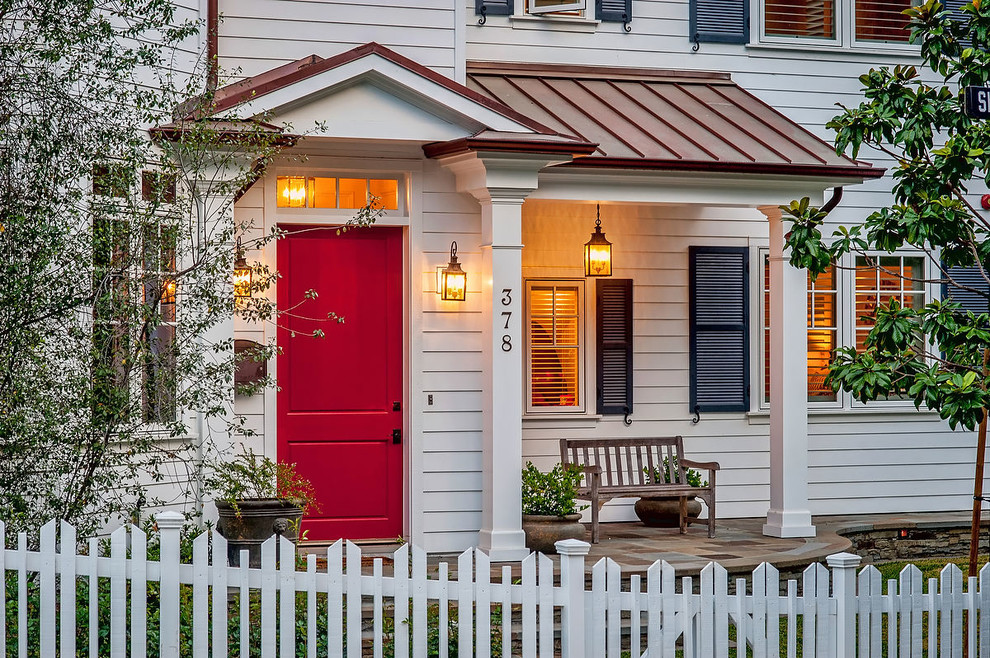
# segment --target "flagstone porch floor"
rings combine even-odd
[[[941,513],[879,514],[815,517],[817,536],[812,538],[773,538],[762,535],[763,518],[719,520],[716,527],[717,537],[708,539],[706,525],[696,524],[683,536],[675,529],[648,528],[639,523],[602,523],[600,544],[593,544],[585,564],[588,571],[601,557],[609,557],[619,564],[624,574],[644,573],[655,560],[664,560],[673,565],[679,575],[696,575],[709,561],[717,561],[734,575],[750,574],[761,562],[768,562],[787,574],[796,574],[809,564],[823,560],[830,554],[846,551],[855,552],[852,541],[842,534],[888,530],[913,532],[927,539],[913,540],[916,546],[929,542],[945,555],[947,542],[954,542],[949,551],[963,558],[968,548],[968,537],[963,541],[944,538],[948,528],[968,528],[970,520],[968,512]],[[362,544],[362,551],[370,567],[371,557],[390,557],[398,544]],[[452,571],[456,569],[456,555],[429,555],[430,566],[447,561]],[[322,549],[320,545],[307,542],[300,547],[303,552]],[[986,541],[986,529],[990,521],[985,518],[981,543]],[[501,572],[501,565],[493,565],[493,574]],[[520,565],[515,562],[512,573],[516,576]],[[389,560],[385,559],[385,569],[390,571]],[[869,555],[864,555],[864,564],[870,561]]]

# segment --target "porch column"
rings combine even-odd
[[[482,305],[484,318],[483,335],[484,363],[489,366],[484,373],[483,482],[482,526],[479,537],[479,547],[490,555],[493,560],[517,560],[529,555],[521,525],[522,404],[523,360],[522,316],[523,312],[521,218],[523,201],[530,190],[489,189],[487,198],[482,197]]]
[[[769,219],[770,253],[770,505],[763,534],[776,537],[814,537],[817,531],[812,524],[808,501],[807,366],[807,271],[790,266],[784,252],[784,226],[778,206],[760,206],[760,210]]]
[[[482,292],[483,410],[482,518],[478,546],[495,561],[519,561],[529,554],[521,524],[522,427],[524,372],[522,261],[521,223],[523,201],[538,185],[538,172],[546,166],[562,161],[562,157],[542,154],[473,152],[442,159],[441,163],[456,175],[458,191],[471,193],[481,205]]]

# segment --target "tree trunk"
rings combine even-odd
[[[985,457],[987,436],[987,409],[984,409],[978,432],[978,440],[974,481],[973,505],[971,531],[971,542],[969,556],[969,576],[977,576],[978,548],[981,519]]]

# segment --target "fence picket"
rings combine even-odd
[[[714,619],[714,630],[715,634],[713,640],[715,647],[715,655],[719,658],[728,658],[729,617],[728,604],[728,574],[724,567],[717,563],[713,563],[714,567],[715,586],[714,593],[715,600]]]
[[[0,519],[0,610],[5,614],[0,614],[0,658],[6,658],[7,632],[7,614],[6,573],[7,569],[6,564],[6,527],[4,522]]]
[[[346,550],[346,634],[345,638],[347,655],[348,658],[361,658],[362,649],[360,640],[361,636],[362,616],[361,556],[360,548],[348,540],[345,544]]]
[[[630,652],[632,657],[639,657],[643,653],[642,648],[642,638],[641,634],[642,622],[641,602],[642,596],[642,589],[641,576],[633,573],[630,577],[630,592],[631,596],[630,613]]]
[[[130,527],[131,549],[131,568],[130,572],[131,602],[131,658],[145,658],[147,651],[147,609],[148,605],[147,588],[147,537],[143,530],[133,525]],[[64,654],[70,656],[73,654]]]
[[[938,580],[935,578],[928,578],[928,587],[929,595],[927,599],[928,605],[929,635],[928,633],[928,654],[931,658],[937,656],[936,650],[938,633],[938,621],[936,612],[938,604],[938,597],[937,593],[938,589]],[[895,649],[895,655],[891,658],[896,658],[896,646]]]
[[[736,591],[734,601],[735,602],[734,613],[736,633],[736,639],[737,655],[746,656],[747,638],[747,625],[746,621],[748,617],[746,607],[746,591],[747,587],[745,578],[737,578],[735,583]]]
[[[887,591],[885,599],[888,626],[887,627],[887,636],[888,658],[897,658],[898,654],[897,628],[898,612],[898,585],[896,580],[892,579],[887,579]]]
[[[55,559],[56,527],[55,521],[51,520],[43,525],[40,530],[40,551],[41,563],[39,573],[39,599],[40,609],[39,648],[42,656],[54,656],[55,652]]]
[[[698,649],[703,656],[714,656],[713,634],[715,630],[715,621],[714,562],[710,562],[700,571],[699,607],[698,626],[700,630]],[[685,638],[685,648],[688,642]]]
[[[409,601],[408,597],[409,591],[409,544],[403,544],[393,553],[393,578],[394,586],[393,609],[393,639],[396,656],[409,656]]]
[[[505,564],[502,569],[501,590],[502,628],[501,656],[508,658],[511,656],[511,651],[512,637],[511,632],[513,615],[512,612],[512,580],[511,567]]]
[[[818,656],[816,639],[818,607],[817,572],[816,565],[812,564],[804,570],[802,595],[803,611],[802,635],[803,643],[802,655],[811,658]]]
[[[17,638],[18,658],[27,658],[28,645],[27,604],[27,536],[25,532],[19,532],[17,546],[18,563],[17,572],[17,617],[18,621],[17,632]]]
[[[835,614],[829,600],[830,586],[830,572],[825,566],[819,563],[811,565],[815,570],[817,583],[816,591],[819,597],[816,634],[817,638],[817,658],[833,658],[835,654],[835,635],[834,631],[835,625]]]
[[[473,549],[467,549],[458,558],[457,578],[458,582],[458,656],[470,657],[473,653],[471,628],[473,628],[473,616],[472,612],[473,602]]]
[[[536,578],[536,553],[531,553],[521,562],[522,605],[521,610],[522,632],[522,658],[536,658],[536,643],[537,637],[536,632],[537,610],[536,603],[537,599]]]
[[[539,604],[538,608],[539,620],[539,658],[554,658],[554,653],[554,601],[553,596],[554,582],[554,575],[553,564],[550,558],[539,552],[538,557],[538,584]]]
[[[99,650],[98,612],[98,572],[99,544],[97,538],[89,538],[88,543],[87,569],[88,583],[88,607],[89,611],[88,620],[88,644],[90,658],[97,658]]]
[[[963,578],[961,569],[951,561],[942,571],[948,571],[950,584],[951,610],[951,658],[961,658],[963,645],[962,640],[963,618]]]
[[[906,576],[910,581],[911,593],[908,605],[910,610],[910,658],[922,658],[923,652],[923,579],[922,572],[915,565],[910,565],[901,571],[902,579]],[[906,651],[901,650],[902,655],[906,655]]]
[[[754,658],[766,658],[768,650],[767,645],[768,626],[766,616],[767,578],[767,570],[772,566],[767,563],[761,563],[754,572],[752,597],[753,601],[752,623],[753,643],[753,652]]]
[[[490,578],[491,570],[489,556],[476,548],[475,552],[475,622],[474,626],[476,649],[478,658],[489,658],[491,651],[491,595]],[[470,636],[472,627],[469,622],[462,630]]]
[[[977,612],[978,608],[977,589],[978,578],[975,576],[967,578],[968,583],[966,593],[966,605],[969,612],[967,616],[967,648],[966,655],[971,656],[977,656]]]
[[[382,558],[374,558],[373,563],[372,599],[373,605],[373,621],[372,626],[373,634],[372,641],[374,658],[383,658],[383,618],[384,614],[383,599]],[[393,641],[398,638],[398,619],[393,630]],[[397,616],[399,608],[397,604],[392,608]],[[397,577],[395,583],[399,583]],[[395,574],[398,575],[398,569]],[[398,598],[398,592],[395,597]]]
[[[675,646],[678,635],[676,625],[676,604],[675,573],[673,567],[664,560],[661,564],[661,585],[662,607],[661,613],[662,629],[663,656],[673,658],[675,654]]]
[[[276,612],[276,588],[278,584],[276,568],[276,537],[272,536],[261,545],[261,617],[260,621],[261,635],[261,658],[275,658],[277,621]]]
[[[858,573],[858,613],[859,617],[858,634],[858,644],[861,657],[866,658],[880,653],[874,649],[873,640],[874,627],[879,628],[879,624],[875,624],[872,605],[874,598],[874,582],[879,586],[880,574],[875,567],[869,565]]]
[[[765,569],[766,595],[767,654],[772,658],[777,658],[780,652],[779,633],[780,610],[779,587],[779,571],[772,564],[767,564]]]
[[[426,552],[418,546],[411,546],[412,560],[412,580],[411,584],[412,598],[413,631],[412,636],[414,658],[426,658],[427,652],[427,595]]]
[[[990,563],[983,565],[979,572],[979,594],[978,598],[979,614],[979,658],[990,658]]]
[[[204,533],[196,537],[193,544],[193,651],[195,656],[207,656],[209,643],[208,626],[209,615],[208,602],[209,554],[208,535]]]
[[[438,576],[439,580],[439,601],[438,630],[439,658],[448,658],[449,650],[449,590],[448,565],[445,561],[439,564]]]
[[[662,603],[661,584],[662,580],[661,567],[659,563],[655,562],[647,569],[647,590],[648,596],[647,615],[648,619],[647,632],[647,653],[650,657],[657,656],[664,656],[661,652],[662,642],[661,631],[661,611]]]
[[[585,634],[586,656],[607,656],[606,633],[606,621],[605,617],[607,608],[606,575],[606,563],[605,558],[601,558],[592,567],[592,594],[584,600],[589,604],[585,616]]]
[[[227,547],[226,539],[215,530],[211,528],[210,533],[210,540],[212,544],[211,556],[212,600],[213,615],[212,620],[212,658],[226,658],[228,654],[228,590]]]
[[[75,527],[62,520],[60,526],[59,563],[60,577],[60,656],[71,657],[76,655],[76,586],[77,548]],[[6,611],[4,596],[5,585],[2,580],[4,572],[3,539],[4,526],[0,521],[0,610]],[[0,620],[0,644],[5,645],[4,621]],[[4,651],[0,649],[0,658],[4,655]],[[7,617],[4,613],[1,617]]]
[[[250,618],[251,614],[249,580],[249,550],[240,550],[238,560],[240,581],[239,604],[239,638],[240,656],[249,655],[250,637]]]
[[[787,654],[788,658],[796,658],[797,654],[797,628],[796,619],[798,606],[797,589],[798,584],[796,580],[791,579],[787,581],[787,609],[788,613],[787,628]]]
[[[345,635],[343,621],[343,559],[343,542],[339,539],[327,549],[328,598],[327,613],[327,630],[328,658],[343,658],[343,643]]]
[[[682,596],[680,600],[682,613],[680,617],[682,622],[679,629],[682,634],[682,638],[684,650],[684,655],[698,658],[702,655],[698,650],[699,639],[697,631],[696,620],[697,614],[700,610],[700,605],[695,607],[695,596]],[[693,592],[693,580],[690,576],[681,577],[682,587],[682,592]]]
[[[607,559],[606,564],[607,619],[605,629],[607,633],[607,654],[609,658],[621,658],[622,607],[621,602],[621,570],[618,564],[612,559]]]
[[[279,632],[280,656],[295,656],[295,616],[295,545],[283,535],[277,535],[276,540],[278,548],[277,552],[278,560],[280,602],[279,609]]]
[[[315,553],[311,553],[306,556],[306,585],[307,603],[306,607],[307,631],[306,641],[307,651],[307,658],[316,658],[317,654],[317,593],[316,586],[317,558]]]
[[[125,658],[127,649],[126,608],[127,569],[126,552],[126,528],[122,526],[112,533],[110,539],[111,550],[110,556],[110,658]],[[163,592],[162,602],[164,608],[165,598]]]

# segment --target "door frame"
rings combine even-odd
[[[321,224],[338,224],[352,215],[346,213],[313,209],[312,214],[280,213],[276,205],[276,178],[280,175],[348,175],[398,177],[405,190],[404,214],[394,211],[377,221],[376,226],[402,227],[402,375],[403,483],[402,535],[408,541],[423,546],[423,462],[420,438],[422,433],[421,408],[418,397],[410,392],[422,390],[422,379],[419,358],[421,347],[422,303],[417,294],[412,294],[413,285],[419,288],[418,258],[414,254],[421,254],[422,234],[422,151],[416,146],[410,153],[410,159],[382,159],[346,158],[312,155],[303,164],[284,157],[271,164],[265,175],[256,185],[263,194],[260,204],[237,205],[238,219],[261,215],[263,222],[255,221],[255,234],[267,234],[278,225]],[[277,392],[272,388],[266,388],[262,400],[242,399],[239,405],[249,417],[248,426],[264,434],[263,450],[266,456],[277,460]],[[275,327],[267,323],[263,328],[239,323],[235,327],[237,335],[256,340],[273,340],[277,338]],[[277,244],[272,240],[265,247],[259,259],[274,269],[277,262]],[[277,380],[277,358],[268,362],[269,374]],[[264,295],[275,302],[276,286],[272,286]],[[251,422],[250,416],[263,418]],[[394,156],[394,148],[388,152]]]

